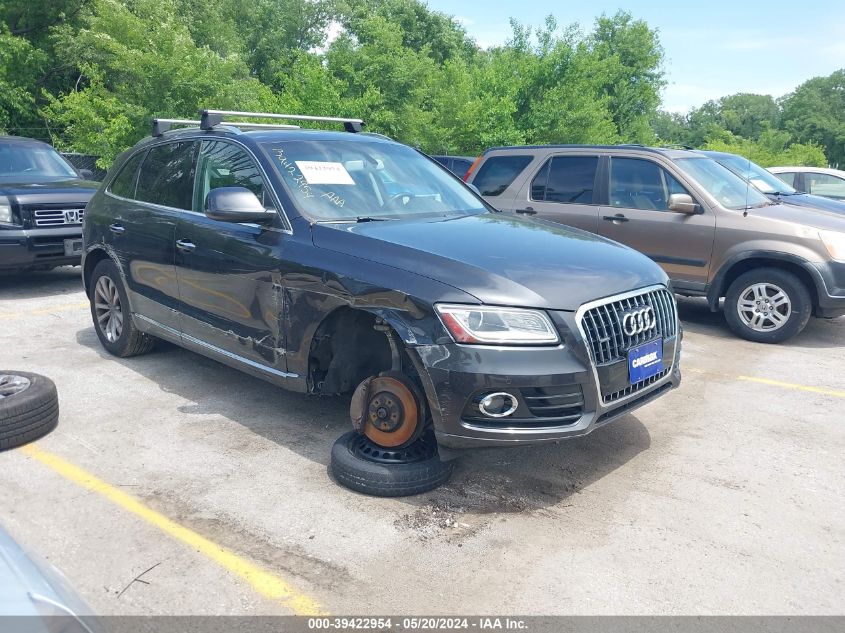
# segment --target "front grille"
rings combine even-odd
[[[69,208],[67,209],[36,209],[32,211],[34,223],[35,226],[41,228],[56,226],[77,225],[83,222],[84,208]]]
[[[666,339],[675,336],[677,332],[677,317],[674,299],[668,290],[658,289],[622,299],[610,299],[605,303],[589,309],[582,315],[581,322],[593,359],[597,365],[609,364],[626,358],[627,350],[659,337]],[[648,331],[630,336],[623,330],[621,316],[625,311],[650,306],[654,313],[656,325]]]

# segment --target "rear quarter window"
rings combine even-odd
[[[109,186],[109,191],[115,195],[125,198],[130,199],[134,198],[137,178],[138,167],[145,152],[139,152],[124,163],[118,174]]]
[[[506,156],[493,156],[486,160],[481,166],[472,182],[479,190],[482,196],[497,196],[504,192],[513,181],[525,168],[531,162],[533,157],[529,155],[510,155]]]

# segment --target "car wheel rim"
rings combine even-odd
[[[8,374],[0,374],[0,400],[11,397],[28,389],[30,385],[30,380],[23,376]]]
[[[770,283],[758,283],[750,286],[741,292],[737,304],[737,312],[743,324],[756,332],[771,332],[780,329],[788,322],[792,312],[792,306],[790,298],[784,290],[778,286]]]
[[[105,338],[112,343],[120,338],[123,327],[123,315],[119,295],[116,284],[107,276],[101,276],[95,285],[94,300],[94,307],[97,326]]]

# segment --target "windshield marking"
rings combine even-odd
[[[281,167],[288,172],[297,186],[300,193],[303,197],[307,199],[316,197],[304,176],[299,170],[296,165],[285,156],[283,147],[275,149],[275,155]]]

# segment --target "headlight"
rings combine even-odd
[[[7,197],[0,196],[0,223],[13,223],[13,217],[12,213],[11,204]]]
[[[822,242],[825,246],[828,252],[833,259],[841,262],[845,262],[845,233],[829,231],[820,231],[819,235]]]
[[[515,308],[487,307],[467,305],[439,304],[435,306],[444,324],[457,343],[516,345],[542,345],[559,343],[558,334],[547,315],[543,311]]]

